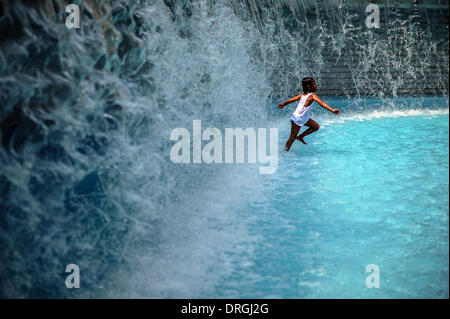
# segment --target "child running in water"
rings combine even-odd
[[[304,141],[304,137],[319,130],[319,124],[310,118],[310,105],[315,101],[323,107],[336,114],[340,114],[340,110],[331,108],[317,96],[314,92],[317,92],[317,85],[314,79],[310,77],[307,77],[302,79],[302,85],[304,93],[288,100],[278,105],[278,109],[282,109],[286,105],[298,100],[300,100],[297,107],[290,118],[291,122],[291,134],[285,145],[285,150],[286,152],[290,150],[292,144],[296,139],[300,141],[304,144],[308,144]],[[308,126],[307,130],[297,136],[302,126]]]

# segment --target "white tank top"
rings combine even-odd
[[[309,118],[310,111],[311,107],[310,106],[312,105],[306,107],[305,104],[308,98],[312,93],[307,93],[309,94],[303,94],[300,99],[298,105],[292,115],[293,117],[298,118]]]

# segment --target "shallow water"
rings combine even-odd
[[[234,272],[216,287],[216,295],[226,297],[264,298],[448,298],[448,235],[449,219],[448,185],[449,123],[448,109],[439,111],[424,111],[410,110],[394,112],[375,112],[322,120],[321,130],[305,139],[310,143],[305,146],[296,141],[288,154],[281,154],[277,174],[261,177],[261,187],[258,191],[259,199],[247,205],[241,212],[243,216],[253,215],[248,232],[255,238],[249,245],[244,263],[242,256],[230,256],[236,263]],[[366,289],[366,265],[377,264],[380,272],[380,288]],[[280,139],[287,138],[289,122],[280,122]]]

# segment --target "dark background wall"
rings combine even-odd
[[[380,5],[380,29],[371,29],[373,38],[365,43],[354,43],[348,41],[340,54],[332,49],[325,48],[322,52],[325,64],[320,70],[319,78],[322,85],[321,91],[326,94],[339,95],[343,94],[341,86],[345,85],[347,94],[370,94],[378,91],[387,94],[395,93],[400,95],[413,93],[424,94],[448,93],[448,56],[449,52],[448,39],[449,24],[448,5],[437,6],[427,5],[421,5],[415,8]],[[372,61],[367,55],[367,48],[371,45],[370,41],[378,42],[379,46],[374,46],[374,50],[386,50],[386,54]],[[400,39],[397,28],[399,21],[403,21],[411,31],[416,37]],[[325,47],[330,47],[331,38],[324,37]],[[363,86],[357,84],[358,78],[365,82]],[[397,84],[395,88],[391,87],[392,83]],[[384,76],[390,74],[390,79]],[[406,43],[406,47],[401,46]]]

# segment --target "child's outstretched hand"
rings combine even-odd
[[[335,114],[339,114],[342,112],[338,109],[334,109],[332,112]]]
[[[284,107],[283,103],[279,103],[281,104],[278,104],[278,108],[281,109]]]

